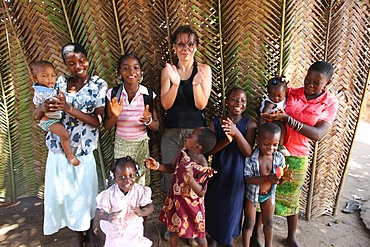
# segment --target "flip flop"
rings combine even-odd
[[[348,213],[352,213],[361,208],[361,204],[358,202],[354,200],[351,200],[347,202],[345,208],[342,209],[342,212]]]

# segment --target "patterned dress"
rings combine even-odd
[[[195,163],[183,149],[178,155],[177,162],[172,182],[172,188],[169,192],[169,194],[165,201],[162,211],[159,217],[160,221],[166,224],[169,231],[178,233],[179,237],[186,238],[205,238],[205,217],[204,198],[197,196],[183,176],[186,174],[186,167],[190,165],[193,169],[194,177],[196,179],[199,173],[204,173],[201,178],[197,179],[198,183],[206,185],[209,179],[213,176],[214,170],[209,167],[204,167]]]
[[[96,148],[99,135],[98,128],[94,127],[79,120],[63,112],[61,122],[70,134],[70,141],[71,149],[80,161],[80,165],[76,166],[71,165],[68,161],[61,146],[59,137],[48,131],[46,139],[46,144],[49,150],[46,166],[45,177],[44,210],[44,234],[49,235],[54,233],[65,226],[74,231],[87,231],[90,227],[90,221],[95,216],[96,196],[98,193],[98,185],[96,167],[93,151]],[[64,75],[57,79],[56,89],[62,91],[66,98],[67,103],[72,105],[76,109],[89,114],[94,112],[95,109],[105,105],[105,96],[107,88],[107,83],[103,80],[96,76],[91,77],[89,81],[75,94],[67,94],[67,79]]]

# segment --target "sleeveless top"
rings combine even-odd
[[[198,71],[197,67],[197,63],[194,61],[193,71],[189,79],[185,80],[181,80],[178,90],[176,98],[173,105],[167,112],[165,120],[165,124],[166,128],[187,128],[191,129],[202,126],[205,126],[206,123],[205,118],[205,111],[197,109],[194,102],[193,87],[192,83],[195,76]]]

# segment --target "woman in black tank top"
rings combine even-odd
[[[174,50],[178,60],[177,65],[167,63],[163,69],[161,75],[161,102],[163,107],[166,111],[165,124],[165,132],[162,136],[161,143],[162,163],[171,163],[172,160],[182,147],[186,136],[192,133],[194,128],[206,125],[205,116],[204,112],[210,96],[212,83],[212,72],[209,65],[195,62],[194,57],[198,44],[198,37],[194,30],[189,26],[180,26],[173,34],[171,38]],[[172,174],[164,174],[161,182],[163,190],[167,193],[171,188]]]

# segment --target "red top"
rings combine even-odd
[[[288,89],[285,112],[295,119],[307,125],[313,126],[320,121],[325,121],[331,125],[335,118],[338,108],[338,100],[332,95],[325,90],[323,90],[323,94],[316,98],[315,99],[307,100],[304,93],[304,87]],[[286,132],[284,140],[284,144],[292,156],[309,156],[309,143],[310,139],[299,133],[286,124]]]

